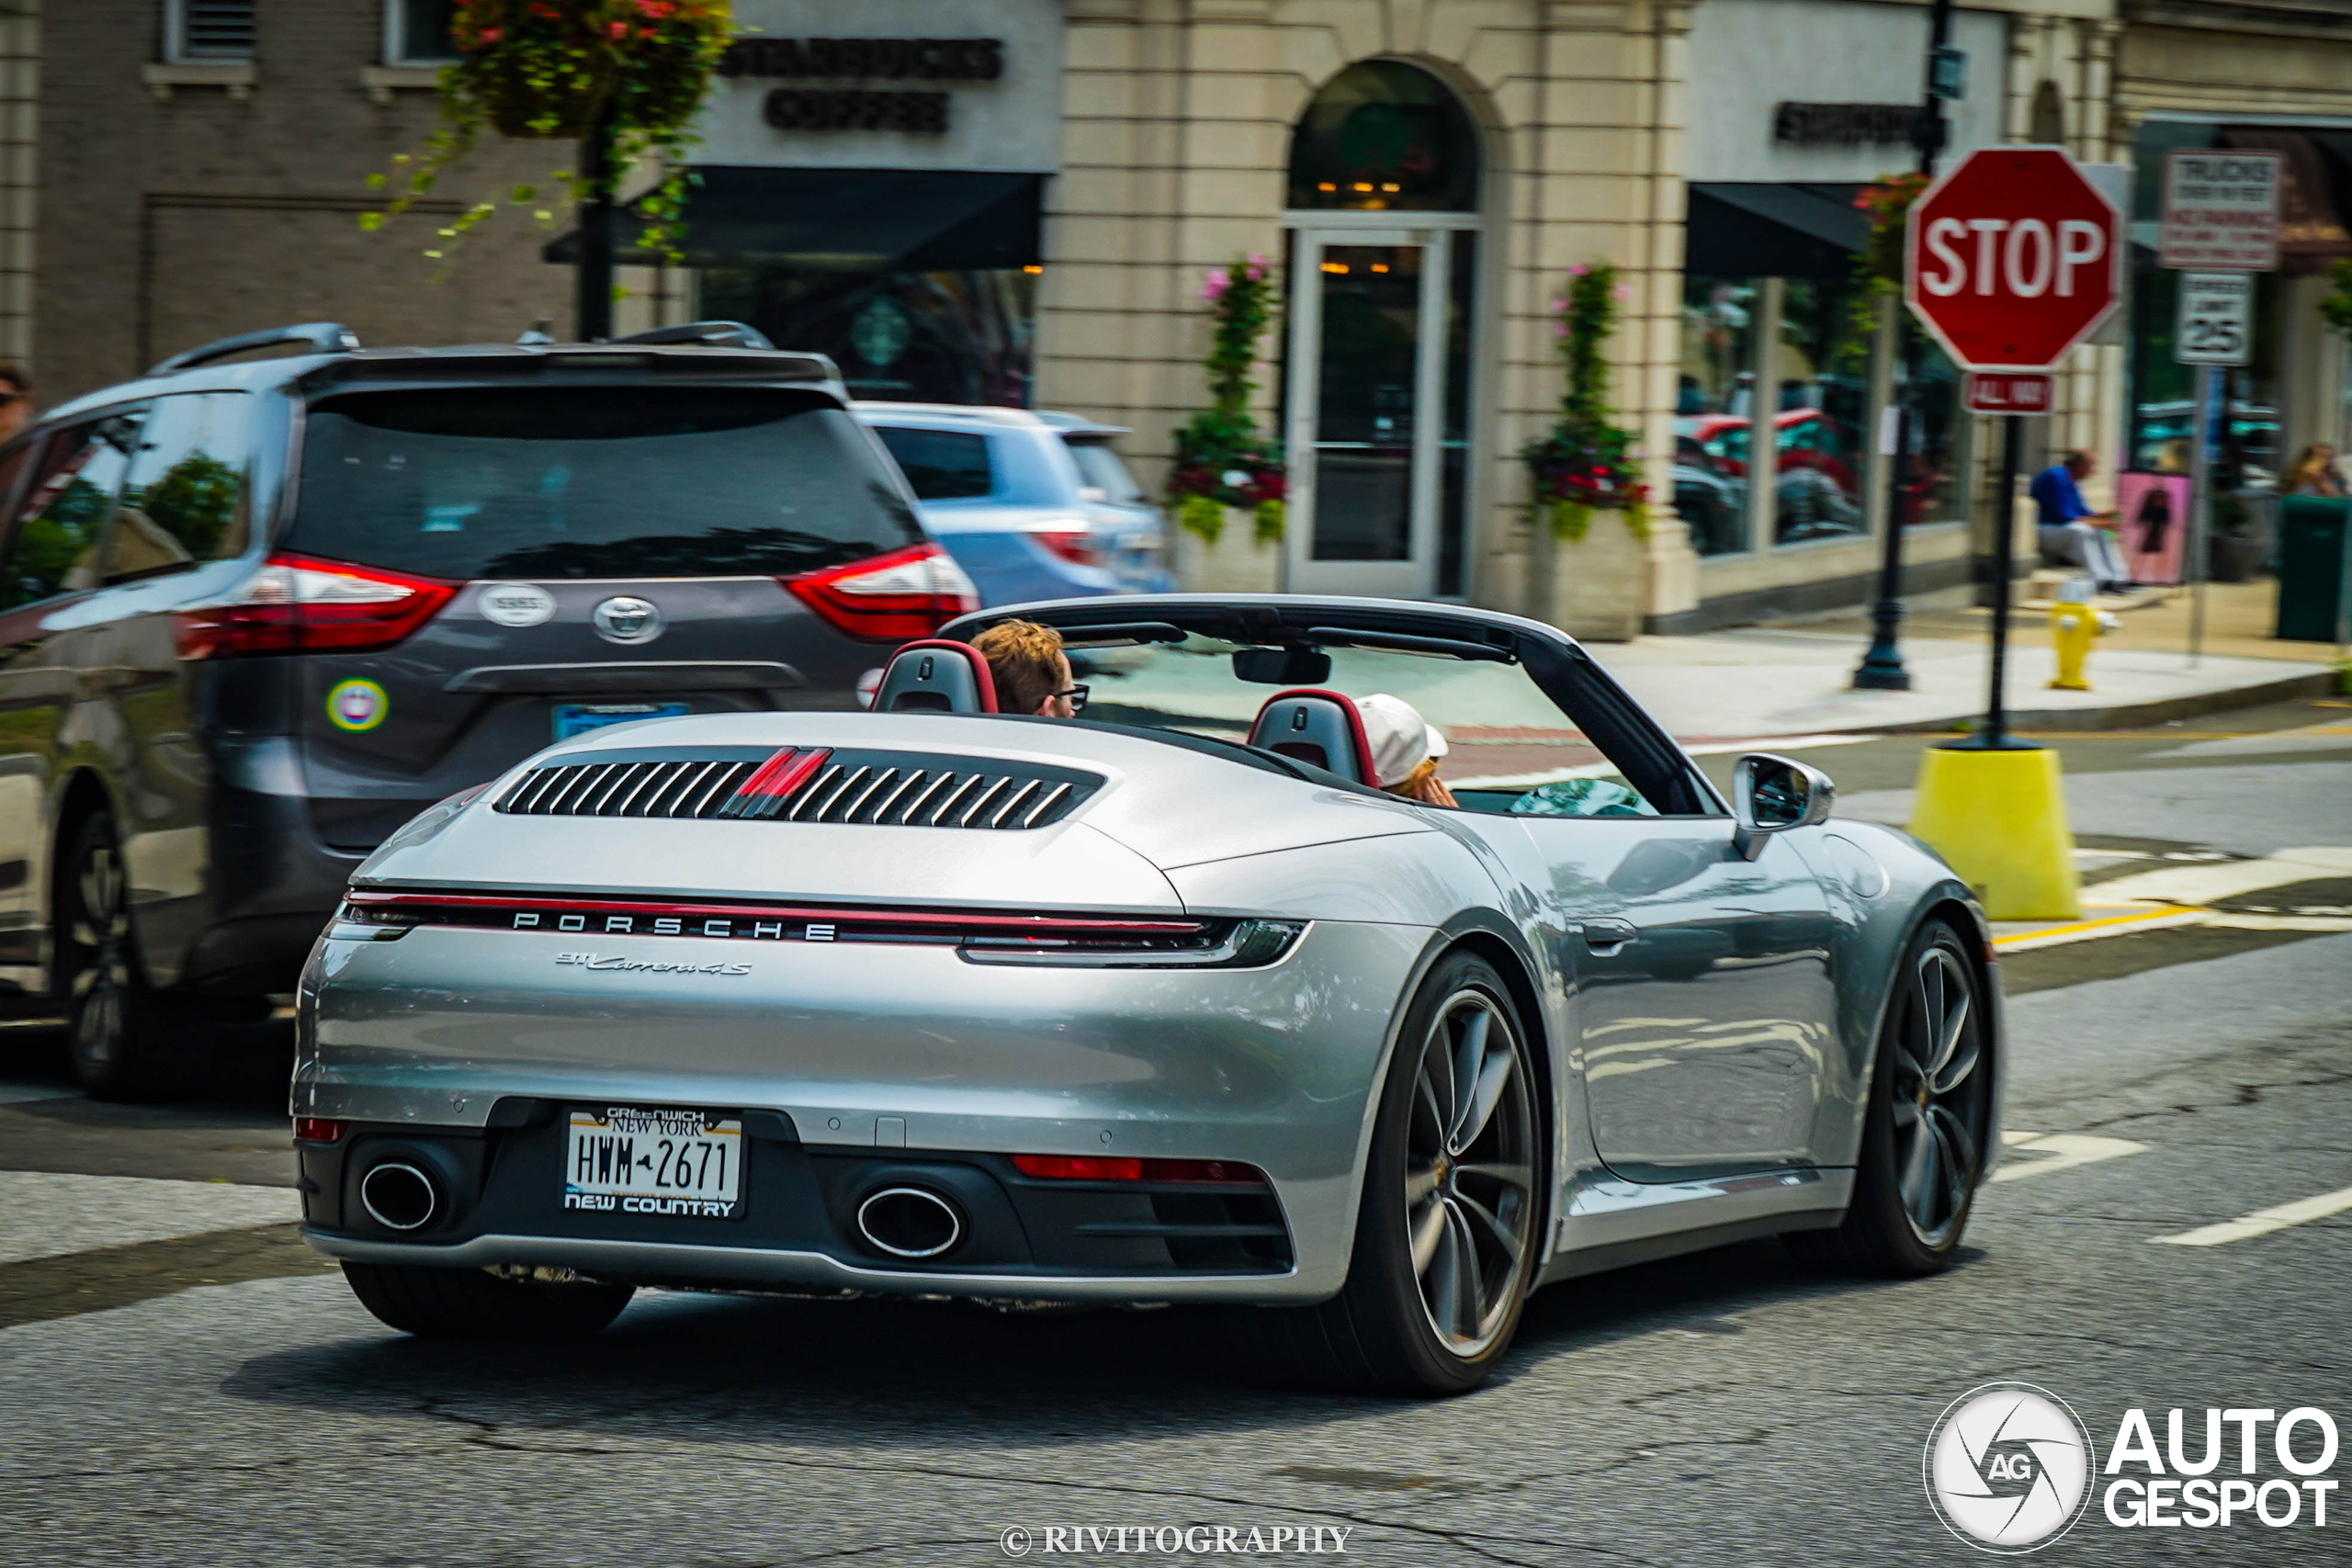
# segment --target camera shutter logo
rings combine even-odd
[[[336,728],[348,733],[365,732],[379,727],[389,714],[390,700],[384,688],[373,681],[355,678],[336,683],[326,695],[325,707],[329,720]]]
[[[2033,1551],[2059,1538],[2080,1517],[2088,1502],[2097,1458],[2085,1427],[2062,1399],[2033,1384],[2004,1382],[1974,1388],[1947,1407],[1933,1427],[1927,1443],[1924,1466],[1926,1488],[1939,1518],[1962,1541],[1992,1553],[2018,1554]]]

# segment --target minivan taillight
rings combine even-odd
[[[980,607],[978,592],[968,576],[938,544],[927,543],[858,561],[778,580],[838,631],[865,640],[893,643],[927,637],[950,619]]]
[[[181,657],[191,660],[316,651],[358,652],[387,648],[404,639],[441,609],[462,585],[390,571],[275,553],[224,602],[180,612],[177,637]]]

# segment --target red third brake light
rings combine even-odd
[[[327,650],[355,652],[386,648],[403,640],[436,614],[458,591],[458,584],[390,571],[275,553],[223,603],[179,613],[177,639],[182,658],[192,660]]]
[[[893,643],[928,637],[948,620],[979,607],[978,592],[967,576],[937,543],[925,543],[844,565],[824,569],[778,580],[835,629],[860,639]]]

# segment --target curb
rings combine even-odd
[[[2324,671],[2245,686],[2097,708],[2010,708],[2007,716],[2011,730],[2107,730],[2140,728],[2173,720],[2299,698],[2333,695],[2338,679],[2334,672]],[[1982,708],[1947,717],[1855,728],[1890,734],[1944,733],[1981,717]]]

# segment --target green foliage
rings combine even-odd
[[[1849,328],[1840,367],[1851,372],[1867,371],[1869,337],[1877,331],[1882,312],[1900,294],[1904,278],[1908,210],[1930,184],[1928,176],[1915,172],[1884,175],[1858,193],[1852,206],[1863,212],[1870,224],[1869,236],[1852,264],[1855,287],[1848,299]]]
[[[2318,311],[2322,319],[2340,333],[2352,340],[2352,261],[2340,258],[2332,263],[2329,275],[2333,288],[2319,303]]]
[[[1168,489],[1181,525],[1212,544],[1221,536],[1226,507],[1248,511],[1253,519],[1253,536],[1261,546],[1280,542],[1285,527],[1286,472],[1277,446],[1259,434],[1248,407],[1260,345],[1275,315],[1275,295],[1266,257],[1254,254],[1205,274],[1201,292],[1212,317],[1211,349],[1204,363],[1213,406],[1197,413],[1175,434],[1176,454]]]
[[[216,559],[221,553],[220,546],[236,519],[243,488],[241,476],[234,466],[198,451],[174,465],[147,488],[137,502],[150,519],[179,540],[195,560]]]
[[[1608,367],[1604,347],[1613,333],[1625,291],[1613,266],[1600,264],[1571,269],[1566,294],[1554,303],[1555,330],[1565,378],[1560,417],[1546,434],[1521,448],[1521,458],[1529,469],[1533,507],[1560,538],[1573,542],[1586,537],[1593,510],[1617,510],[1636,538],[1648,538],[1647,486],[1641,479],[1633,433],[1612,423],[1607,399]]]
[[[657,158],[670,172],[638,205],[647,220],[639,243],[677,265],[679,224],[691,176],[684,163],[696,139],[689,130],[732,32],[728,0],[468,0],[458,8],[453,37],[460,57],[439,74],[439,122],[418,154],[396,154],[392,172],[370,174],[368,188],[399,190],[382,209],[359,214],[360,229],[373,233],[433,190],[441,173],[478,145],[485,127],[512,139],[581,139],[602,124],[611,134],[611,155],[601,169],[552,173],[572,201],[612,198],[629,169],[645,158]],[[477,226],[499,211],[499,203],[481,199],[435,231],[436,245],[423,254],[442,260]],[[507,205],[530,206],[540,198],[536,186],[517,183],[505,196]],[[542,226],[555,221],[552,209],[534,209]]]

